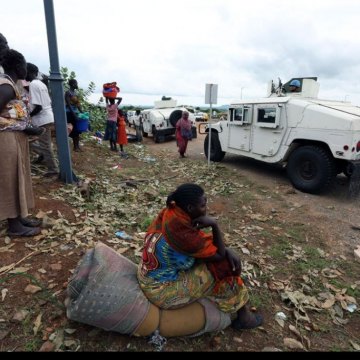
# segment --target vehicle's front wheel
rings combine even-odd
[[[303,146],[298,148],[290,155],[287,166],[287,174],[294,187],[301,191],[309,193],[318,193],[327,188],[335,178],[336,174],[336,165],[330,153],[324,149],[318,146]]]
[[[222,150],[221,145],[218,134],[217,132],[212,131],[211,136],[210,161],[218,162],[222,161],[226,153]],[[207,135],[204,142],[204,151],[207,158],[209,158],[208,149],[209,151],[209,134],[207,134]]]
[[[154,125],[152,128],[152,130],[153,138],[155,143],[161,143],[165,141],[165,137],[162,133],[157,131]]]

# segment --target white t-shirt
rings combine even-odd
[[[36,105],[41,105],[42,109],[39,113],[32,117],[32,123],[37,126],[40,126],[54,122],[54,117],[51,105],[51,101],[48,90],[46,86],[42,81],[36,79],[31,82],[29,87],[30,95],[30,100],[31,110],[33,110]]]

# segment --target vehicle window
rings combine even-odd
[[[244,107],[232,109],[230,109],[230,121],[234,121],[243,123],[244,124],[250,124],[251,122],[251,113],[252,115],[251,107],[245,106]]]
[[[235,109],[234,121],[242,121],[243,119],[243,109],[241,108],[237,108],[239,109]]]
[[[258,123],[264,123],[275,124],[276,120],[276,110],[273,108],[267,108],[263,109],[258,109]]]
[[[244,107],[243,120],[244,123],[249,124],[251,123],[251,109],[248,107]]]

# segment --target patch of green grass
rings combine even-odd
[[[303,243],[307,240],[306,239],[307,226],[303,224],[291,224],[291,227],[287,230],[287,234],[291,236],[297,243]]]
[[[349,261],[345,261],[341,260],[342,261],[338,261],[336,265],[340,267],[349,277],[357,278],[359,273],[360,273],[360,267],[359,263]]]
[[[140,227],[143,232],[147,231],[149,227],[153,220],[153,218],[151,217],[146,217],[142,222],[140,225]]]
[[[262,308],[269,308],[271,298],[268,293],[264,291],[254,290],[250,290],[249,293],[250,300],[249,301],[250,306],[257,308],[257,309]]]
[[[239,196],[239,200],[247,206],[251,203],[255,201],[255,197],[252,192],[248,191],[243,191],[245,192],[240,192],[236,194]]]
[[[262,230],[260,233],[260,236],[267,239],[271,240],[275,240],[276,242],[277,236],[277,235],[270,232],[266,230]]]
[[[283,238],[280,238],[278,242],[272,245],[269,251],[269,255],[273,258],[277,260],[283,260],[285,259],[285,255],[291,251],[292,249],[291,243]]]
[[[159,191],[159,195],[164,196],[168,196],[169,194],[169,190],[165,188],[160,188]]]
[[[314,269],[321,270],[327,267],[329,267],[330,263],[329,262],[326,258],[322,258],[317,249],[314,248],[307,245],[304,249],[305,254],[304,258],[299,260],[294,266],[296,271],[297,270],[303,272],[308,272],[308,270],[312,270]]]
[[[41,346],[41,340],[38,338],[34,338],[26,342],[25,347],[25,351],[28,352],[35,352],[39,350]]]
[[[332,352],[343,352],[344,350],[344,349],[335,344],[333,344],[330,349],[329,351]]]
[[[346,294],[355,298],[355,299],[359,299],[360,297],[360,289],[358,288],[352,289],[350,285],[345,283],[346,282],[341,281],[338,279],[330,279],[329,282],[332,285],[338,288],[339,289],[347,289],[347,290]]]

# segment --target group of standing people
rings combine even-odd
[[[34,200],[31,175],[28,135],[23,131],[29,122],[29,111],[22,94],[20,93],[19,82],[26,79],[27,71],[27,64],[24,56],[15,50],[9,48],[6,38],[0,33],[0,65],[5,73],[0,75],[0,187],[0,221],[7,220],[8,224],[8,236],[33,236],[38,235],[41,231],[39,227],[42,221],[28,218],[29,210],[34,207]]]
[[[31,63],[27,63],[24,56],[15,50],[9,48],[6,38],[0,33],[0,150],[2,155],[0,159],[0,221],[8,220],[8,236],[33,236],[40,233],[41,220],[28,218],[29,210],[34,207],[34,199],[32,185],[30,159],[30,150],[38,156],[34,163],[43,164],[47,169],[43,176],[51,177],[60,175],[53,151],[52,142],[52,133],[54,125],[54,117],[47,85],[40,75],[38,67]],[[74,133],[74,145],[79,148],[79,134]],[[35,134],[36,138],[28,137]]]
[[[128,142],[126,130],[126,124],[125,117],[122,110],[118,108],[122,100],[122,97],[110,98],[106,97],[106,105],[107,119],[104,140],[109,140],[110,146],[111,151],[117,151],[117,143],[120,147],[120,155],[123,157],[127,157],[127,155],[124,151],[124,145],[127,145]]]

